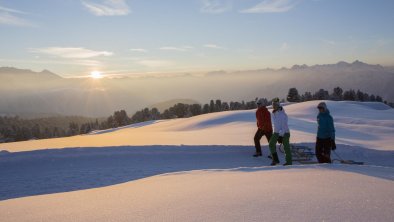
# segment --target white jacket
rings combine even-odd
[[[281,137],[282,136],[286,133],[289,133],[288,121],[288,117],[283,108],[280,108],[280,109],[274,112],[273,113],[272,118],[273,116],[274,129],[274,133],[278,133]]]

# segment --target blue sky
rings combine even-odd
[[[321,64],[360,60],[371,64],[394,65],[394,1],[390,0],[194,0],[14,0],[0,0],[0,66],[11,66],[36,70],[48,69],[64,76],[84,76],[95,70],[108,74],[160,73],[177,72],[203,72],[213,70],[239,70],[288,67],[294,64]]]

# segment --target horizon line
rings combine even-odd
[[[375,66],[380,66],[386,68],[394,67],[394,64],[390,65],[373,64],[356,59],[352,62],[341,60],[335,63],[325,63],[309,65],[305,63],[301,64],[295,64],[289,67],[287,66],[283,66],[279,68],[274,68],[268,67],[262,68],[228,69],[209,69],[199,70],[192,71],[192,69],[188,70],[176,71],[177,70],[171,71],[132,71],[128,70],[100,71],[103,75],[103,78],[113,78],[120,77],[118,78],[133,77],[156,77],[152,75],[159,75],[163,77],[166,75],[182,74],[197,75],[201,75],[220,72],[223,73],[245,72],[250,71],[257,71],[266,70],[275,71],[288,70],[300,68],[309,68],[317,66],[332,65],[336,65],[340,63],[345,63],[349,65],[354,64],[358,62],[364,64]],[[40,71],[35,71],[29,68],[21,68],[10,66],[1,66],[0,68],[11,68],[21,70],[31,71],[36,73],[49,72],[58,76],[62,78],[68,79],[77,78],[91,78],[90,74],[86,73],[78,75],[62,75],[45,68]]]

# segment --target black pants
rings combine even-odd
[[[315,150],[316,156],[319,163],[331,163],[331,157],[330,159],[331,150],[331,146],[332,146],[330,138],[324,139],[317,138]]]
[[[268,143],[270,141],[272,134],[272,132],[265,132],[261,129],[258,129],[255,134],[254,139],[255,146],[256,150],[256,153],[262,153],[260,141],[263,136],[265,135],[267,139]]]

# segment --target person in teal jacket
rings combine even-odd
[[[315,151],[317,159],[319,163],[331,163],[331,150],[336,150],[335,137],[335,130],[333,118],[330,113],[325,102],[320,102],[317,107],[319,109],[319,113],[317,117],[318,128],[317,133],[317,137]]]

